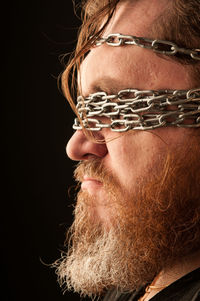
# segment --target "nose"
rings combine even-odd
[[[101,144],[96,142],[86,136],[82,130],[77,130],[71,138],[68,143],[66,149],[67,154],[70,159],[77,161],[87,160],[94,157],[101,158],[105,156],[107,154],[108,150],[105,142]]]

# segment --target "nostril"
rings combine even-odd
[[[87,160],[95,157],[95,156],[89,153],[88,153],[84,155],[82,159],[83,160]]]

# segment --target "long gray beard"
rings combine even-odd
[[[77,251],[70,251],[70,256],[63,257],[57,272],[59,276],[61,285],[64,285],[66,290],[73,290],[83,296],[87,295],[91,297],[99,295],[106,289],[113,287],[118,287],[123,290],[132,290],[134,286],[133,282],[130,279],[130,262],[125,263],[122,259],[121,252],[119,253],[118,240],[111,231],[100,238],[88,248],[84,255],[77,255]],[[134,278],[135,286],[138,279]],[[130,261],[130,254],[127,254],[127,257]],[[140,282],[139,278],[138,282]]]
[[[122,291],[132,291],[138,288],[139,286],[151,281],[157,271],[157,267],[152,265],[146,266],[146,262],[145,258],[151,258],[150,249],[142,249],[141,253],[133,251],[138,247],[135,244],[131,229],[116,223],[107,230],[100,224],[91,224],[91,229],[88,225],[84,227],[85,213],[86,217],[90,208],[83,203],[79,203],[76,208],[76,212],[79,212],[79,218],[76,219],[70,230],[70,236],[71,244],[67,253],[62,256],[55,264],[60,285],[66,290],[72,290],[78,293],[82,296],[88,296],[92,298],[100,295],[109,289],[114,287]],[[77,226],[82,228],[77,231]]]

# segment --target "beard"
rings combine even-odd
[[[64,290],[73,290],[83,296],[95,297],[100,295],[109,289],[115,288],[123,292],[131,292],[148,283],[164,268],[171,265],[179,259],[198,250],[200,245],[200,148],[199,143],[194,138],[194,143],[184,149],[178,149],[174,152],[163,155],[156,169],[152,167],[151,172],[142,177],[137,179],[137,184],[133,194],[120,185],[116,175],[112,175],[112,172],[104,167],[102,160],[98,159],[90,160],[80,163],[75,172],[75,177],[80,183],[83,179],[84,174],[95,178],[102,182],[107,197],[102,204],[107,211],[109,218],[107,222],[97,216],[96,209],[99,205],[97,199],[81,189],[77,197],[77,204],[74,212],[75,216],[74,222],[67,234],[68,251],[62,254],[61,259],[57,260],[54,265],[57,269],[59,281]]]

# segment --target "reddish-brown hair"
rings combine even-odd
[[[82,14],[82,20],[83,22],[79,32],[78,40],[76,48],[74,52],[71,56],[67,66],[62,76],[62,89],[64,94],[68,100],[73,110],[76,111],[75,105],[73,99],[78,89],[76,81],[77,72],[79,69],[82,61],[94,42],[103,32],[110,20],[119,2],[123,2],[125,0],[84,0],[81,2]],[[185,48],[200,49],[200,0],[169,0],[169,7],[160,15],[152,26],[150,34],[152,38],[162,39],[172,41]],[[187,64],[190,72],[191,72],[191,78],[194,86],[199,86],[200,70],[200,66],[199,61],[179,56],[170,58],[176,60],[182,64]],[[141,1],[139,0],[131,0],[134,1]]]

